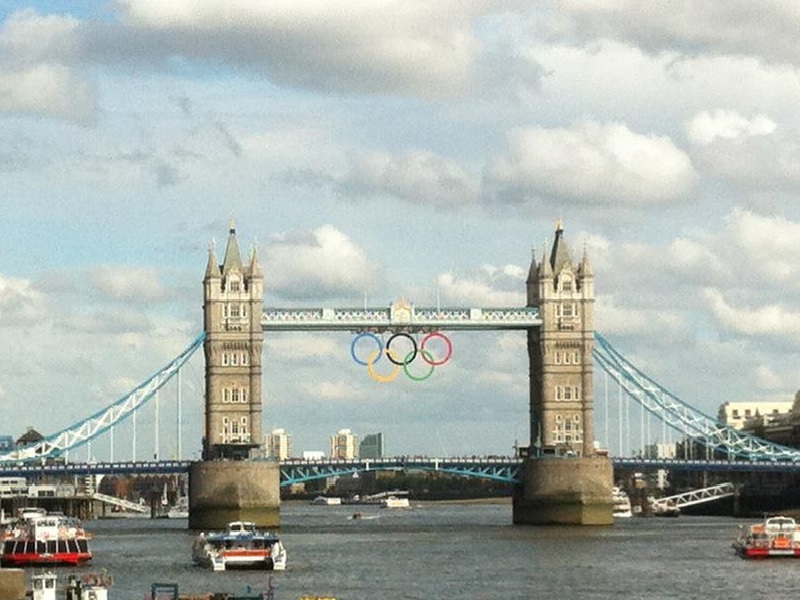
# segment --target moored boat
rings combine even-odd
[[[736,553],[742,558],[764,558],[783,557],[800,558],[800,527],[793,518],[784,516],[766,517],[763,522],[746,527],[740,526],[737,537],[732,545]]]
[[[192,547],[192,555],[194,563],[220,571],[232,568],[259,568],[283,571],[286,567],[286,551],[278,537],[270,533],[257,530],[253,522],[236,521],[228,524],[225,532],[205,532],[198,535]]]
[[[613,507],[612,514],[614,518],[628,518],[633,516],[630,499],[626,492],[621,488],[617,487],[613,487],[612,490]]]
[[[381,507],[388,508],[406,508],[410,507],[409,499],[406,497],[400,497],[391,495],[381,499],[380,503]]]
[[[310,504],[317,505],[341,505],[343,500],[339,497],[322,496],[318,496],[312,500]]]
[[[44,565],[67,565],[78,566],[88,563],[93,559],[88,544],[90,539],[79,520],[71,517],[47,514],[42,511],[35,516],[28,515],[22,520],[12,526],[7,527],[4,533],[0,550],[0,567],[18,567]]]

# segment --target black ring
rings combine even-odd
[[[387,358],[395,365],[404,366],[412,362],[416,358],[418,350],[416,342],[412,336],[406,333],[395,333],[386,342],[385,346]],[[403,360],[399,361],[394,359],[390,350],[390,346],[393,340],[400,336],[408,338],[412,344],[413,348],[412,356],[410,360]]]

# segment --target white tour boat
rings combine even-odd
[[[199,534],[192,547],[192,556],[195,563],[205,567],[209,567],[216,571],[221,571],[230,568],[259,568],[275,570],[285,570],[287,557],[285,549],[279,539],[275,535],[257,530],[253,522],[236,521],[228,524],[226,531],[220,532],[206,532]]]

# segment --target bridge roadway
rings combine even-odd
[[[280,462],[281,486],[317,479],[371,471],[392,470],[426,470],[468,477],[487,478],[510,483],[517,483],[523,458],[494,456],[449,457],[439,458],[423,456],[398,456],[379,459],[288,459]],[[181,474],[189,472],[190,460],[162,460],[156,461],[101,462],[82,463],[70,462],[45,464],[32,462],[12,464],[0,462],[0,477],[115,475]],[[736,472],[779,472],[800,473],[800,462],[730,460],[726,461],[659,459],[612,457],[613,468],[645,471],[659,469],[678,471]],[[561,460],[571,460],[566,457]]]

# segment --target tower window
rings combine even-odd
[[[230,291],[233,292],[239,292],[241,288],[239,279],[234,279],[230,281]]]

